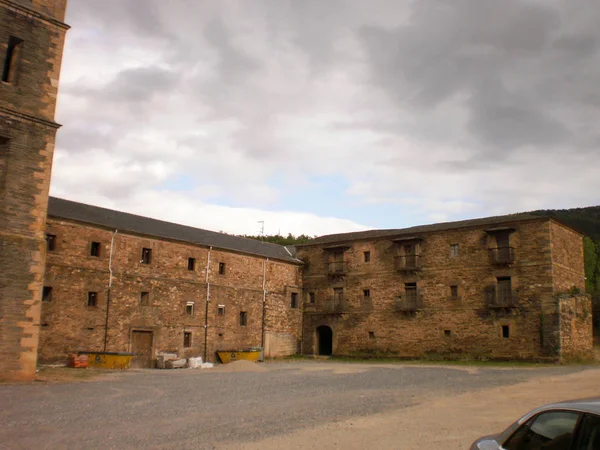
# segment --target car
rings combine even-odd
[[[534,409],[515,422],[501,433],[480,438],[471,445],[470,450],[600,450],[600,397],[587,399],[573,400],[550,404]]]

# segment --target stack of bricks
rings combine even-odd
[[[69,361],[69,367],[78,368],[87,368],[88,364],[88,356],[86,355],[78,355],[74,354],[70,356]]]

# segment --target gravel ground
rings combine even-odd
[[[315,427],[405,410],[439,398],[510,386],[545,377],[560,378],[588,370],[583,367],[506,368],[427,366],[392,364],[342,363],[302,361],[298,362],[262,364],[263,371],[238,372],[221,369],[163,371],[156,370],[134,371],[104,377],[94,381],[52,384],[0,385],[0,448],[68,449],[93,448],[235,448],[240,445],[309,431]]]

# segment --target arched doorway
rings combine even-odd
[[[332,355],[332,329],[328,326],[323,325],[316,328],[317,333],[318,353],[320,355]]]

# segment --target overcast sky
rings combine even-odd
[[[255,235],[264,219],[266,233],[325,234],[367,228],[389,228],[547,208],[567,208],[600,204],[600,8],[595,0],[420,0],[416,1],[312,0],[70,0],[66,19],[70,26],[64,55],[57,120],[64,125],[58,136],[51,195],[214,230]]]

